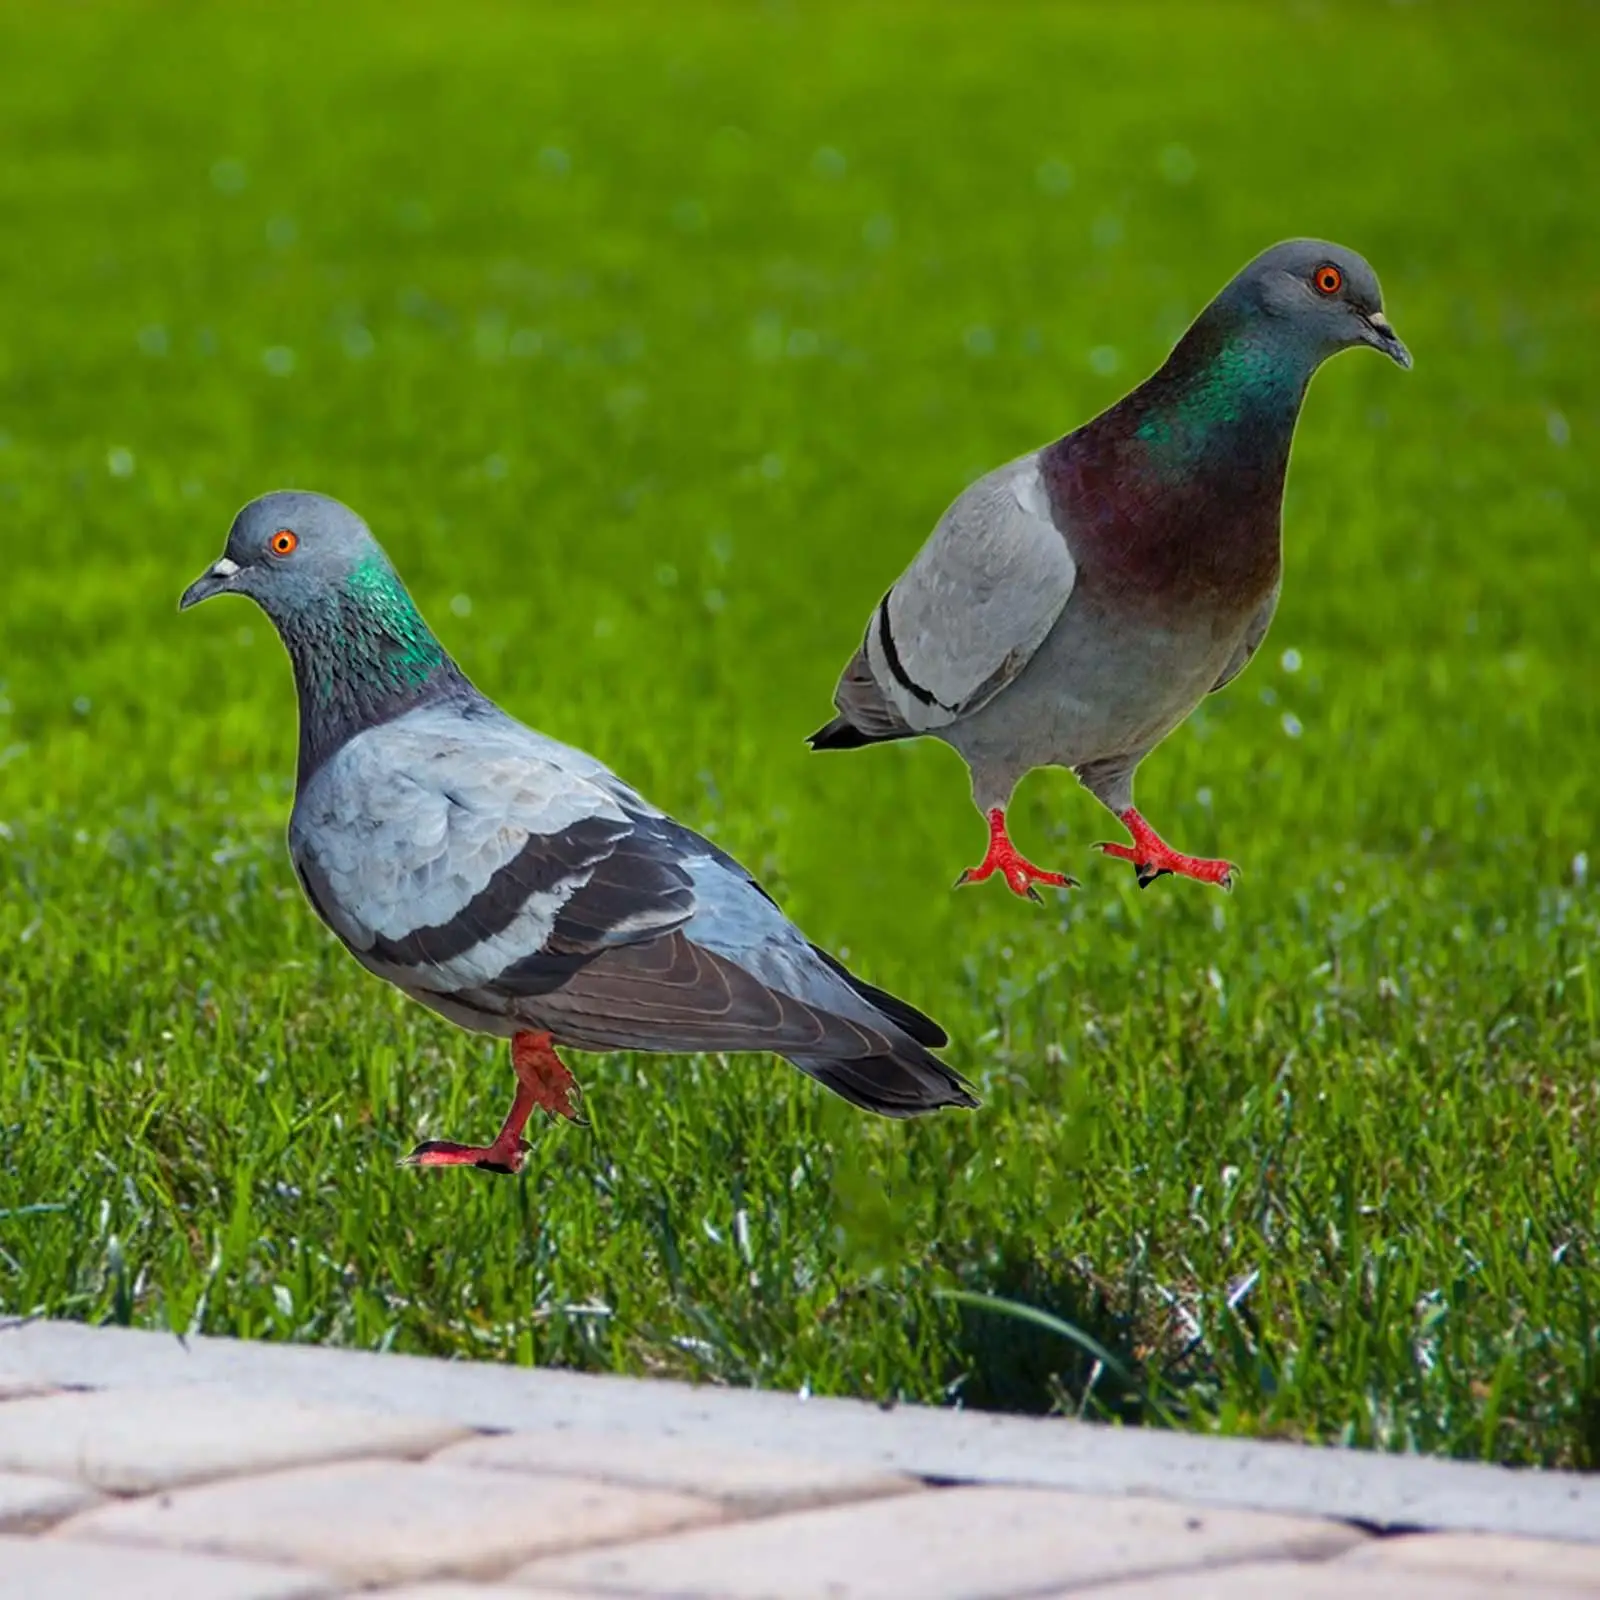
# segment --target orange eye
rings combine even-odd
[[[1336,266],[1325,264],[1316,270],[1313,281],[1318,291],[1325,296],[1332,296],[1339,291],[1343,283],[1343,274]]]
[[[268,540],[268,549],[276,556],[285,557],[294,552],[299,542],[298,537],[292,530],[280,529]]]

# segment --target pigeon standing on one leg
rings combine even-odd
[[[1158,372],[1118,403],[1073,433],[978,480],[953,503],[916,559],[879,605],[834,695],[839,716],[810,737],[814,749],[841,749],[928,733],[954,745],[971,768],[974,799],[990,825],[988,853],[957,885],[1001,874],[1013,892],[1039,899],[1035,883],[1067,887],[1073,880],[1035,866],[1017,851],[1006,831],[1005,811],[1019,779],[1039,765],[1068,767],[1128,828],[1134,843],[1099,847],[1135,866],[1141,886],[1168,872],[1230,887],[1235,867],[1173,851],[1133,806],[1133,775],[1140,761],[1201,702],[1241,672],[1267,633],[1281,586],[1281,500],[1292,438],[1307,385],[1322,360],[1352,345],[1373,346],[1407,368],[1412,359],[1383,314],[1379,283],[1365,259],[1332,243],[1299,239],[1271,248],[1244,268],[1203,311]]]
[[[463,1027],[510,1038],[518,1087],[512,1110],[490,1145],[425,1142],[408,1159],[416,1165],[470,1165],[514,1173],[523,1161],[523,1129],[534,1107],[573,1118],[575,1083],[554,1046],[678,1052],[772,1050],[856,1106],[893,1117],[976,1103],[960,1077],[929,1051],[948,1042],[941,1028],[913,1007],[861,980],[802,936],[747,871],[722,850],[650,805],[595,759],[524,727],[476,691],[429,630],[367,526],[349,508],[320,495],[283,491],[255,500],[236,516],[224,555],[183,594],[182,609],[222,592],[251,596],[274,622],[292,661],[300,711],[298,784],[289,830],[290,855],[311,905],[367,969]]]

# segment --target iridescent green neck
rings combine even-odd
[[[1149,447],[1150,457],[1159,465],[1186,472],[1211,459],[1221,467],[1249,464],[1264,455],[1286,454],[1307,384],[1318,362],[1315,353],[1294,341],[1263,338],[1264,330],[1246,325],[1224,330],[1200,322],[1181,341],[1164,367],[1137,393],[1139,417],[1133,436]]]
[[[345,641],[357,646],[353,663],[395,690],[423,685],[448,658],[389,563],[375,552],[358,563],[344,583],[345,604],[365,625],[345,635]]]
[[[376,550],[285,615],[274,616],[294,667],[300,711],[300,780],[302,784],[327,756],[359,731],[392,719],[423,703],[456,694],[472,695],[474,691],[427,625],[387,560]]]

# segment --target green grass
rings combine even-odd
[[[1596,147],[1587,105],[1598,30],[1592,7],[946,7],[74,6],[27,0],[0,13],[0,358],[0,1307],[8,1311],[929,1401],[1034,1408],[1545,1464],[1600,1465],[1600,903],[1580,856],[1596,851]],[[943,1019],[985,1108],[906,1127],[862,1118],[771,1059],[580,1058],[595,1125],[547,1130],[520,1181],[396,1169],[417,1136],[491,1134],[510,1091],[506,1059],[364,977],[302,904],[281,844],[293,776],[288,668],[263,618],[242,603],[174,614],[243,499],[285,483],[331,491],[363,509],[466,670],[519,716],[586,747],[756,868],[809,932]],[[934,744],[815,758],[802,747],[876,598],[967,479],[1084,419],[1152,366],[1208,295],[1257,248],[1302,231],[1337,237],[1373,259],[1417,370],[1350,354],[1316,380],[1290,474],[1285,601],[1262,657],[1146,764],[1140,801],[1175,843],[1244,864],[1232,898],[1166,879],[1146,893],[1088,846],[1119,833],[1065,774],[1031,778],[1014,814],[1023,848],[1085,883],[1044,910],[950,881],[983,844],[958,759]],[[946,1290],[1007,1297],[1074,1326],[1107,1352],[972,1305]]]

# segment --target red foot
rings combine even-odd
[[[1042,903],[1042,899],[1034,885],[1040,883],[1059,888],[1077,887],[1076,880],[1063,874],[1038,868],[1019,853],[1007,834],[1003,807],[988,811],[989,841],[985,857],[978,867],[965,870],[956,881],[955,887],[983,881],[999,872],[1014,894]]]
[[[1131,807],[1118,814],[1135,841],[1132,846],[1102,842],[1097,847],[1107,855],[1132,863],[1135,867],[1140,888],[1146,887],[1161,875],[1174,874],[1231,890],[1239,868],[1224,860],[1195,857],[1175,851],[1163,841],[1135,809]]]
[[[548,1033],[522,1032],[514,1036],[512,1042],[512,1063],[520,1084],[530,1088],[534,1104],[548,1113],[579,1124],[584,1122],[576,1106],[580,1090],[575,1078],[558,1054]]]
[[[420,1142],[401,1164],[422,1167],[468,1166],[506,1174],[518,1173],[531,1146],[522,1134],[534,1108],[583,1124],[575,1105],[579,1085],[561,1060],[548,1033],[521,1032],[512,1039],[512,1064],[519,1083],[513,1105],[494,1140],[487,1146],[473,1146],[440,1140]]]

